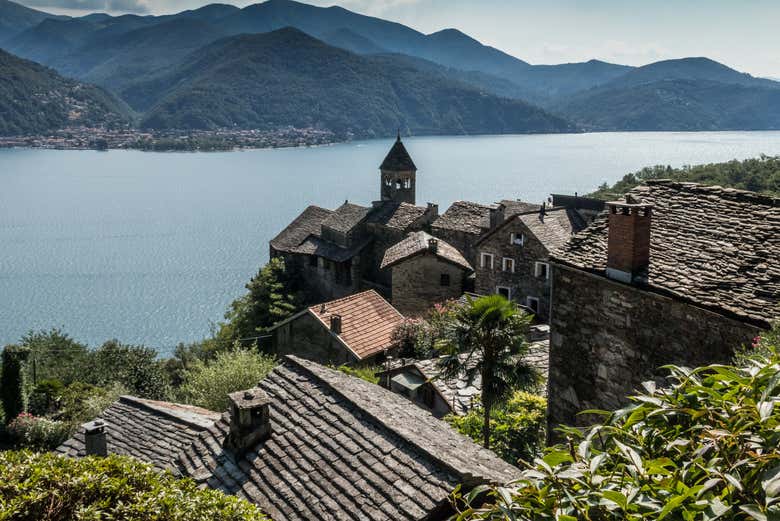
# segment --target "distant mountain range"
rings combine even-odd
[[[271,0],[244,8],[215,4],[173,15],[149,16],[95,14],[78,18],[56,17],[0,0],[0,46],[15,54],[51,67],[63,75],[104,87],[131,105],[142,126],[158,128],[268,127],[307,124],[359,136],[385,135],[398,127],[417,133],[553,132],[575,130],[672,130],[780,128],[779,82],[750,76],[703,58],[672,60],[637,68],[598,61],[553,65],[533,65],[483,44],[453,28],[426,35],[403,25],[355,13],[339,7],[322,8],[287,0]]]

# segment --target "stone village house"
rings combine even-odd
[[[552,257],[552,303],[548,416],[550,426],[587,422],[576,413],[589,409],[614,409],[624,404],[625,398],[645,380],[658,379],[665,373],[659,367],[670,364],[692,367],[729,361],[735,348],[748,344],[780,316],[780,199],[734,189],[658,180],[632,190],[625,201],[607,203],[608,211]]]
[[[57,452],[69,457],[114,454],[130,456],[183,477],[191,477],[202,487],[223,491],[254,503],[276,521],[327,519],[414,520],[445,520],[453,513],[448,498],[455,487],[461,484],[464,494],[480,484],[503,484],[517,478],[520,471],[462,435],[421,408],[411,406],[406,399],[379,386],[299,358],[289,356],[253,389],[231,393],[229,411],[219,414],[184,405],[122,397],[58,448]]]

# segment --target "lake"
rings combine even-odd
[[[347,200],[367,205],[379,195],[378,167],[393,140],[376,140],[315,148],[260,150],[225,153],[172,153],[64,151],[17,149],[0,151],[0,345],[14,342],[31,329],[59,327],[77,339],[95,345],[113,337],[129,343],[143,343],[169,353],[177,342],[202,339],[258,268],[268,260],[268,241],[310,203],[332,208]],[[780,132],[718,132],[714,133],[597,133],[593,134],[407,138],[405,142],[418,168],[418,203],[437,202],[442,213],[453,200],[465,199],[488,203],[507,197],[541,203],[550,193],[587,193],[603,182],[612,183],[631,171],[653,164],[687,165],[780,154]]]

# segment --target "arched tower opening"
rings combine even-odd
[[[417,169],[402,141],[399,133],[396,140],[389,152],[380,166],[380,192],[382,201],[404,202],[416,205],[416,175]]]

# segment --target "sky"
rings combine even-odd
[[[753,75],[780,79],[780,0],[361,0],[304,0],[308,3],[323,6],[338,5],[357,12],[399,22],[426,33],[448,28],[457,28],[480,41],[534,64],[574,62],[595,59],[631,65],[641,65],[665,59],[693,56],[706,56]],[[201,0],[16,0],[22,4],[51,12],[76,15],[95,12],[154,14],[171,13],[212,3]],[[258,1],[218,0],[242,7]]]

